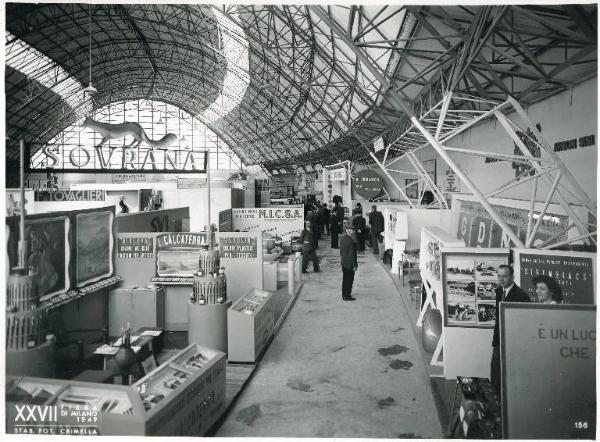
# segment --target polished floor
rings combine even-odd
[[[442,433],[427,374],[407,312],[390,277],[369,249],[359,256],[359,269],[356,275],[353,294],[358,300],[354,302],[343,302],[341,298],[341,273],[339,251],[331,249],[322,242],[319,251],[322,273],[304,275],[304,287],[281,329],[264,356],[251,380],[215,435],[223,437],[328,437],[427,438],[441,438]]]

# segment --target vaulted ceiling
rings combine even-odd
[[[118,100],[153,98],[176,105],[206,122],[247,164],[258,164],[271,171],[282,171],[315,164],[327,165],[341,160],[366,161],[373,139],[395,137],[407,124],[406,108],[418,116],[449,91],[500,101],[510,94],[526,105],[566,89],[597,74],[597,5],[471,6],[231,6],[156,4],[119,5],[115,4],[8,4],[7,8],[6,73],[7,156],[17,157],[16,141],[23,137],[37,149],[90,110]],[[98,92],[91,103],[82,90],[89,82],[90,47],[92,63],[91,79]]]

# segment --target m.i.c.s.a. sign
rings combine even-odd
[[[207,165],[207,151],[153,149],[148,147],[127,148],[123,147],[114,148],[104,147],[72,146],[52,145],[43,147],[40,151],[29,157],[29,171],[39,171],[93,173],[137,173],[141,172],[152,173],[205,173]]]

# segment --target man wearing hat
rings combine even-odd
[[[311,221],[308,218],[305,222],[306,228],[301,232],[300,241],[302,244],[302,272],[307,274],[308,264],[312,261],[315,274],[316,273],[320,272],[319,261],[315,251],[316,245],[316,234],[314,231],[314,227]]]
[[[343,274],[342,293],[342,297],[344,301],[353,301],[357,299],[351,296],[355,272],[358,268],[357,257],[357,244],[353,236],[353,230],[352,225],[347,221],[344,226],[345,228],[345,232],[340,238],[339,242],[342,270]]]

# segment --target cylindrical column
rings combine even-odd
[[[293,256],[290,256],[288,260],[288,294],[290,295],[294,295],[295,289],[295,275],[294,277],[295,269],[295,261]]]

